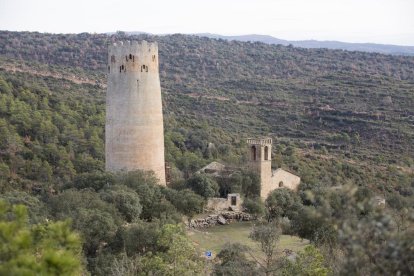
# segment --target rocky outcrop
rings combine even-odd
[[[189,222],[186,226],[190,228],[205,228],[217,225],[217,224],[222,225],[228,224],[232,222],[239,221],[250,221],[255,219],[256,218],[247,213],[238,211],[225,211],[215,214],[210,214],[203,218],[193,219]]]

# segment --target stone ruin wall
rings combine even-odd
[[[230,208],[234,210],[242,210],[242,205],[243,201],[240,196],[240,195],[236,193],[234,194],[228,194],[228,198],[208,198],[206,208],[209,211],[218,211],[229,210]],[[236,197],[236,204],[232,205],[232,197]]]

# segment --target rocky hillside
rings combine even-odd
[[[145,35],[131,36],[121,32],[113,35],[99,34],[49,34],[1,31],[0,36],[0,71],[6,82],[12,83],[14,100],[30,102],[19,91],[41,86],[50,92],[49,105],[44,108],[60,113],[62,108],[50,103],[68,104],[70,109],[80,112],[69,125],[74,129],[79,123],[86,132],[75,137],[81,141],[94,140],[88,151],[89,161],[97,159],[96,167],[101,167],[103,160],[103,106],[105,87],[106,48],[108,44],[120,40],[144,39],[159,42],[160,67],[166,127],[167,158],[181,171],[190,171],[213,159],[221,159],[231,163],[240,162],[243,151],[243,139],[250,136],[269,135],[276,139],[274,166],[284,166],[312,182],[319,181],[323,175],[330,175],[326,181],[330,186],[350,178],[355,183],[363,182],[363,178],[376,187],[379,183],[389,183],[388,177],[399,183],[398,177],[390,176],[390,166],[402,175],[412,174],[414,150],[414,57],[386,55],[371,53],[321,49],[307,49],[267,44],[220,40],[184,35],[154,36]],[[27,128],[19,128],[17,119],[11,122],[9,109],[2,115],[10,125],[14,125],[22,139],[28,136]],[[63,140],[70,130],[58,125],[52,115],[50,121],[59,130],[55,134]],[[76,152],[72,162],[77,169],[82,164],[80,156]],[[96,120],[85,125],[87,114],[95,114]],[[74,147],[84,152],[83,142]],[[337,161],[344,166],[338,174]],[[86,111],[88,102],[94,110]],[[384,172],[379,176],[375,174],[377,170]],[[208,144],[215,144],[213,152]],[[342,180],[334,180],[340,174]],[[189,165],[187,158],[193,158]],[[94,130],[85,130],[93,126]]]

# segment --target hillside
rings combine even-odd
[[[30,224],[71,219],[73,229],[82,236],[82,261],[91,275],[109,275],[116,269],[129,269],[133,273],[170,275],[173,257],[182,256],[181,267],[193,272],[204,264],[182,227],[183,216],[191,217],[202,212],[207,197],[224,195],[230,192],[240,192],[257,214],[264,213],[272,219],[283,219],[283,234],[296,235],[317,247],[334,273],[349,275],[390,274],[412,275],[412,208],[414,200],[414,57],[386,55],[323,49],[309,49],[176,35],[159,37],[146,35],[130,36],[123,34],[49,34],[0,31],[0,198],[12,204],[20,203],[28,206]],[[106,68],[107,44],[130,39],[157,41],[159,45],[160,73],[163,98],[166,159],[172,167],[173,184],[167,188],[159,186],[150,174],[141,172],[113,174],[104,172],[104,143]],[[277,189],[267,206],[255,198],[258,185],[257,176],[243,170],[227,181],[192,174],[209,162],[216,160],[235,166],[242,166],[247,158],[245,138],[264,135],[274,138],[272,166],[284,168],[302,176],[298,194],[285,189]],[[216,238],[221,242],[214,252],[228,247],[229,234],[219,235],[220,229],[216,229],[215,237],[193,235],[194,241],[203,250]],[[386,208],[379,208],[371,198],[376,195],[386,198]],[[252,240],[247,240],[249,229],[245,228],[239,238],[244,244],[252,244]],[[286,204],[278,206],[280,197]],[[180,242],[165,244],[169,239]],[[224,266],[223,255],[218,261]],[[303,245],[291,249],[299,250]]]
[[[384,44],[368,43],[350,43],[338,41],[329,41],[307,40],[290,41],[281,39],[266,35],[259,35],[253,34],[249,35],[229,36],[220,35],[207,33],[196,34],[196,35],[204,37],[219,39],[232,40],[248,42],[248,41],[255,42],[261,42],[269,44],[280,44],[286,46],[290,44],[296,47],[309,48],[319,48],[336,49],[340,49],[348,51],[355,51],[372,52],[385,54],[406,55],[414,56],[414,46],[404,46]]]
[[[171,131],[172,147],[182,149],[180,157],[176,156],[176,150],[167,153],[167,158],[183,172],[185,162],[181,160],[187,151],[198,153],[201,159],[195,163],[194,168],[215,157],[232,163],[239,162],[243,151],[243,139],[250,136],[269,135],[276,138],[274,166],[283,166],[298,173],[308,182],[320,182],[318,175],[324,175],[323,171],[330,171],[326,185],[336,185],[348,180],[346,174],[338,181],[334,172],[339,163],[358,171],[368,183],[377,187],[393,183],[388,171],[405,174],[413,173],[414,139],[414,57],[409,57],[320,49],[307,49],[244,42],[218,40],[181,35],[163,36],[127,36],[121,33],[110,36],[102,34],[57,35],[34,33],[19,33],[2,31],[0,35],[0,53],[3,78],[21,78],[27,86],[40,85],[46,87],[61,105],[65,103],[64,99],[76,99],[76,105],[86,109],[89,104],[83,98],[89,99],[100,113],[94,132],[97,136],[94,142],[101,144],[93,157],[103,163],[103,107],[105,88],[105,61],[107,44],[118,40],[135,39],[145,39],[158,42],[160,50],[160,69],[167,134]],[[220,155],[206,153],[206,145],[211,142],[222,148],[224,153]],[[284,157],[285,149],[290,146],[296,148],[294,160]],[[177,131],[184,136],[184,148],[176,140]],[[23,138],[29,134],[18,128],[18,132]],[[74,127],[88,120],[85,116]],[[23,96],[16,92],[15,97],[19,99]],[[182,128],[190,130],[183,134]],[[361,180],[351,179],[357,183]]]

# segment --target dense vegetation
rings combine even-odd
[[[408,234],[414,199],[414,126],[414,58],[367,53],[320,49],[302,49],[290,47],[209,39],[182,35],[129,37],[122,33],[110,36],[101,34],[57,35],[0,31],[0,197],[13,204],[26,204],[29,208],[29,221],[33,224],[43,223],[45,219],[62,220],[69,218],[83,240],[83,252],[88,270],[94,274],[113,274],[126,268],[146,274],[157,269],[165,274],[174,274],[171,268],[196,270],[200,267],[197,255],[178,225],[184,214],[190,217],[202,211],[205,197],[239,191],[248,199],[246,203],[252,211],[260,215],[266,210],[266,217],[269,221],[281,219],[289,221],[284,230],[308,239],[321,248],[322,253],[337,259],[327,259],[333,271],[340,271],[343,267],[337,261],[340,257],[331,252],[342,252],[360,257],[348,261],[347,269],[358,268],[357,261],[371,263],[373,258],[383,259],[394,252],[391,248],[367,244],[365,248],[372,248],[378,252],[374,257],[367,255],[363,248],[349,248],[345,246],[349,239],[368,242],[358,230],[361,226],[374,231],[372,223],[394,216],[389,228],[383,228],[379,239],[385,237],[404,250],[409,249]],[[140,172],[122,175],[104,173],[105,68],[107,43],[127,39],[145,39],[159,42],[160,68],[163,96],[166,156],[172,167],[174,189],[158,187],[152,175]],[[274,137],[273,166],[287,169],[301,176],[302,182],[298,196],[283,191],[270,196],[264,207],[254,197],[257,192],[257,177],[242,170],[230,180],[193,176],[194,172],[210,161],[219,160],[236,167],[245,163],[245,137],[260,135]],[[366,203],[374,194],[386,198],[386,215]],[[173,259],[173,250],[187,248],[185,260]],[[369,273],[383,273],[396,270],[365,266]],[[165,244],[173,235],[180,244]],[[352,270],[347,273],[367,273],[367,271]],[[351,205],[346,216],[340,212]],[[348,193],[344,186],[356,188]]]

